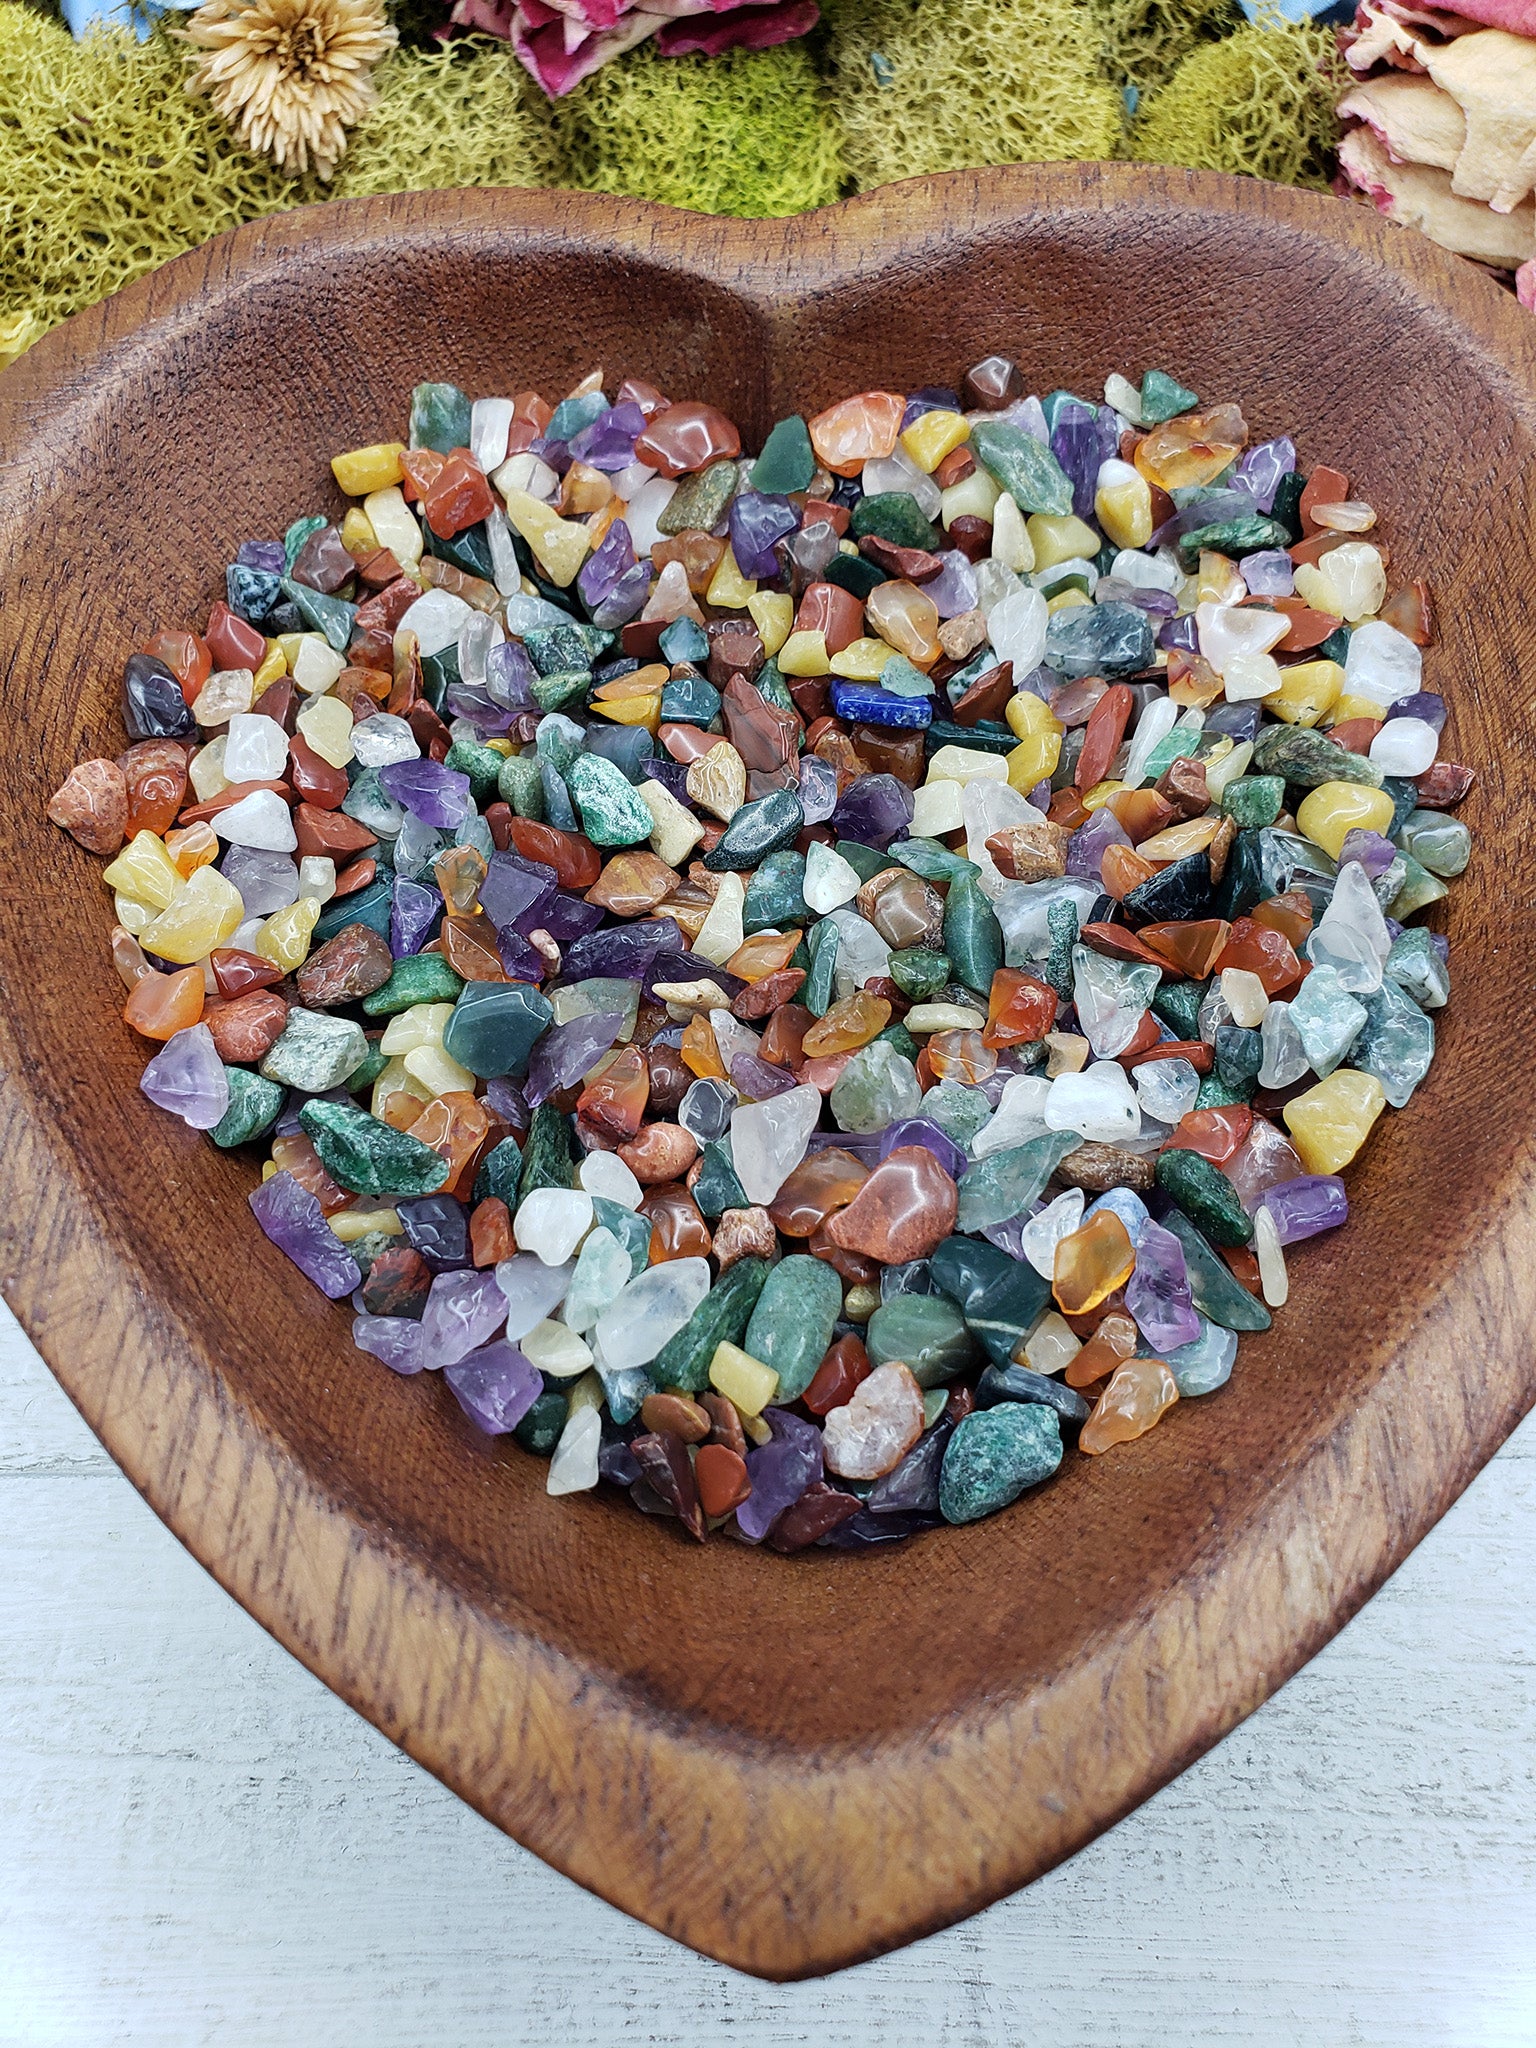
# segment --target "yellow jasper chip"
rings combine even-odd
[[[1207,791],[1212,801],[1218,803],[1228,786],[1246,772],[1254,751],[1253,743],[1247,740],[1234,745],[1230,738],[1220,739],[1205,760]]]
[[[1384,791],[1359,784],[1338,781],[1325,783],[1314,789],[1300,805],[1296,814],[1299,831],[1337,861],[1346,835],[1353,828],[1386,833],[1394,813],[1393,799]]]
[[[972,475],[942,491],[940,503],[942,524],[947,531],[958,517],[967,516],[979,518],[988,524],[992,523],[995,507],[1002,494],[999,487],[984,468],[979,465]]]
[[[1000,756],[955,744],[947,744],[936,749],[929,760],[925,781],[929,784],[947,780],[964,785],[978,780],[1007,781],[1006,762]]]
[[[759,1415],[778,1389],[779,1374],[733,1344],[722,1342],[716,1346],[709,1368],[709,1379],[714,1388],[732,1402],[744,1417]]]
[[[1330,727],[1352,720],[1367,719],[1379,725],[1386,718],[1386,707],[1376,700],[1357,695],[1341,694],[1332,705],[1324,723]]]
[[[518,1342],[526,1358],[542,1372],[561,1379],[578,1377],[592,1366],[592,1350],[580,1335],[563,1324],[544,1318]]]
[[[1091,811],[1096,810],[1108,802],[1109,798],[1123,789],[1124,784],[1118,780],[1107,779],[1094,785],[1087,791],[1082,793],[1080,799],[1085,809]]]
[[[345,657],[330,646],[321,634],[298,635],[292,651],[287,653],[288,665],[296,687],[305,695],[319,696],[328,691],[337,680],[346,664]]]
[[[140,830],[102,872],[102,879],[111,888],[135,900],[162,910],[168,907],[184,885],[184,879],[160,838],[147,830]]]
[[[333,457],[331,467],[339,487],[350,496],[360,497],[401,483],[403,475],[400,458],[405,451],[404,443],[390,442],[351,450]]]
[[[524,491],[512,490],[505,494],[507,513],[514,527],[528,544],[550,581],[563,588],[571,584],[591,548],[591,534],[583,524],[562,519],[548,506]]]
[[[661,721],[661,696],[659,692],[646,692],[599,701],[594,697],[590,709],[617,724],[630,727],[644,726],[655,736]]]
[[[180,966],[202,961],[213,948],[226,944],[244,918],[244,907],[238,891],[215,867],[207,866],[200,868],[180,886],[170,904],[137,935],[145,949]]]
[[[767,656],[775,656],[790,635],[794,614],[793,599],[786,593],[756,591],[748,598],[746,608],[757,627]]]
[[[830,673],[845,679],[859,681],[877,681],[889,661],[893,658],[894,650],[885,642],[876,638],[860,637],[829,658]]]
[[[1205,850],[1213,841],[1222,822],[1218,815],[1211,815],[1170,826],[1138,843],[1136,850],[1141,857],[1154,861],[1174,861]]]
[[[341,530],[342,545],[350,552],[359,555],[365,555],[377,549],[377,537],[367,516],[360,506],[348,507],[342,523]]]
[[[404,1226],[394,1207],[370,1210],[344,1210],[332,1213],[327,1220],[334,1234],[344,1242],[353,1242],[373,1232],[389,1235],[403,1234]]]
[[[777,658],[778,666],[783,675],[798,677],[819,677],[831,673],[831,666],[823,631],[793,631],[780,647]]]
[[[363,508],[380,546],[389,549],[404,569],[411,569],[421,560],[423,541],[419,525],[407,506],[398,485],[372,491],[364,499]]]
[[[1036,570],[1044,570],[1064,561],[1082,559],[1092,561],[1099,553],[1101,542],[1091,528],[1073,515],[1033,514],[1027,521],[1027,530],[1034,552]]]
[[[924,783],[913,794],[914,807],[910,827],[912,837],[935,837],[964,828],[964,786],[952,779]]]
[[[1306,1171],[1315,1174],[1336,1174],[1358,1154],[1387,1101],[1381,1082],[1374,1075],[1354,1069],[1341,1068],[1283,1106],[1282,1114]]]
[[[188,779],[200,802],[207,802],[230,786],[228,777],[224,774],[223,765],[227,742],[226,734],[220,734],[193,755],[188,765]]]
[[[950,452],[970,438],[970,424],[960,413],[948,410],[936,410],[922,415],[900,435],[901,446],[916,466],[925,473],[931,474]]]
[[[1065,729],[1043,700],[1029,691],[1021,691],[1010,699],[1005,708],[1005,719],[1012,730],[1020,740],[1039,734],[1060,735]]]
[[[740,571],[732,550],[728,545],[712,577],[705,594],[707,603],[716,608],[737,610],[745,608],[757,590],[757,580],[744,577]]]
[[[1092,601],[1087,594],[1075,586],[1070,585],[1047,600],[1047,612],[1052,615],[1066,609],[1089,605]]]
[[[300,897],[296,902],[272,914],[257,934],[251,950],[289,973],[301,965],[309,954],[311,937],[322,907],[313,897]]]
[[[1154,530],[1150,484],[1131,464],[1112,459],[1100,466],[1095,497],[1095,513],[1107,537],[1119,548],[1143,548]]]
[[[372,1114],[380,1118],[391,1094],[406,1093],[423,1102],[431,1100],[430,1093],[406,1072],[403,1059],[398,1056],[390,1059],[375,1079],[370,1104]]]
[[[997,498],[993,511],[992,558],[1019,574],[1030,573],[1035,567],[1034,551],[1024,516],[1010,493],[1003,493]]]
[[[1312,727],[1336,704],[1343,686],[1344,671],[1341,665],[1329,659],[1294,665],[1281,671],[1281,688],[1266,699],[1265,708],[1276,717],[1291,724]]]
[[[271,639],[268,643],[265,657],[253,676],[253,704],[266,689],[288,673],[287,659],[280,642]]]
[[[386,1056],[407,1055],[421,1047],[440,1044],[454,1005],[450,1002],[414,1005],[389,1019],[379,1043],[379,1048]]]
[[[1008,785],[1026,796],[1041,780],[1047,780],[1055,771],[1060,759],[1063,734],[1058,730],[1030,733],[1004,759]]]
[[[445,1052],[439,1043],[419,1046],[403,1055],[406,1072],[435,1096],[451,1092],[474,1093],[475,1077]]]
[[[118,891],[114,899],[114,913],[118,924],[135,937],[149,924],[155,913],[151,907]]]
[[[639,784],[637,793],[651,813],[655,825],[649,839],[652,851],[669,866],[678,867],[704,835],[704,824],[667,789],[652,778]]]
[[[338,697],[320,694],[312,699],[297,716],[296,728],[316,754],[333,767],[343,768],[355,758],[352,736],[354,721],[350,707]]]

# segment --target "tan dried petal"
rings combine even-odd
[[[188,91],[206,96],[252,152],[267,156],[283,171],[300,175],[313,168],[323,181],[330,178],[347,147],[347,134],[375,105],[371,67],[396,46],[397,37],[376,0],[209,0],[190,17],[182,37],[205,54],[195,60]]]

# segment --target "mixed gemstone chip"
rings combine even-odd
[[[1422,673],[1436,631],[1429,587],[1395,563],[1354,480],[1161,372],[1038,397],[1015,362],[993,355],[948,387],[854,393],[750,439],[716,404],[593,373],[558,403],[418,385],[404,437],[334,455],[335,505],[240,546],[199,629],[161,624],[123,666],[124,752],[77,765],[47,811],[105,866],[125,1024],[151,1046],[142,1092],[214,1145],[262,1163],[249,1203],[257,1227],[329,1299],[350,1302],[356,1347],[401,1376],[438,1371],[470,1427],[546,1460],[550,1494],[622,1487],[642,1512],[780,1551],[877,1545],[993,1514],[1054,1475],[1068,1450],[1104,1455],[1232,1378],[1240,1340],[1286,1304],[1292,1248],[1347,1221],[1346,1167],[1427,1076],[1449,987],[1447,940],[1422,922],[1469,864],[1468,769],[1445,756],[1446,705]]]

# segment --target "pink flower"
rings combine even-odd
[[[606,62],[656,35],[661,53],[717,55],[732,47],[764,49],[805,34],[819,19],[817,0],[642,0],[481,0],[455,0],[450,19],[455,25],[510,40],[520,61],[550,97],[562,96]],[[709,25],[689,26],[691,17],[712,16]]]
[[[713,57],[734,46],[762,50],[802,36],[815,26],[820,16],[817,0],[759,0],[755,3],[716,10],[717,18],[712,24],[695,26],[683,21],[673,21],[659,30],[657,46],[661,53],[669,56],[699,53]]]

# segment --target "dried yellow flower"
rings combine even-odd
[[[398,41],[377,0],[209,0],[190,17],[184,35],[202,51],[187,90],[207,96],[249,149],[272,159],[280,170],[300,175],[311,169],[328,181],[347,147],[347,133],[375,104],[371,69]]]

